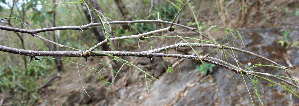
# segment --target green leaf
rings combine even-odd
[[[107,82],[106,81],[106,85],[111,85],[113,83]]]
[[[112,71],[113,73],[117,74],[119,73],[113,70]]]
[[[178,9],[181,8],[179,7],[175,4],[172,2],[168,0],[166,1],[168,2],[173,6]]]
[[[172,73],[173,72],[173,68],[169,66],[167,69],[167,72]]]
[[[175,0],[178,2],[182,4],[184,4],[183,1],[184,0]]]
[[[39,17],[41,13],[42,12],[38,12],[34,14],[31,19],[32,21],[33,19],[34,23],[35,25],[38,20],[39,22]]]
[[[38,3],[36,2],[30,2],[30,3],[26,8],[26,10],[30,10],[28,9],[32,8],[36,7]]]
[[[103,79],[105,78],[101,76],[97,76],[101,79]]]
[[[187,22],[187,25],[192,26],[194,26],[198,24],[195,22],[189,21],[191,22]]]
[[[213,25],[209,28],[213,29],[217,27],[217,25]]]
[[[209,69],[213,68],[215,65],[213,64],[203,62],[203,63],[196,67],[197,71],[201,73],[203,73],[203,75],[206,75]]]
[[[50,12],[46,12],[46,18],[50,20],[51,18],[51,13]]]
[[[0,12],[2,12],[2,7],[0,5]]]
[[[39,22],[43,23],[45,19],[45,16],[41,15],[39,18]]]

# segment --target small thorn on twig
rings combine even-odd
[[[209,54],[206,54],[204,57],[204,58],[209,57]]]
[[[38,57],[34,56],[30,56],[30,61],[29,62],[30,64],[33,59],[36,60],[40,60]]]
[[[34,38],[36,35],[36,33],[31,34]]]
[[[152,56],[148,56],[148,58],[149,58],[151,63],[153,63],[153,59]]]
[[[87,57],[85,57],[85,73],[87,70]]]

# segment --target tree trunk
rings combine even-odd
[[[56,58],[55,60],[57,71],[59,72],[64,70],[63,67],[63,61],[62,63],[61,57],[54,57]],[[59,37],[59,33],[56,34],[57,31],[53,31],[53,41],[59,43],[60,43]],[[52,21],[53,27],[56,27],[56,13],[55,11],[52,13],[53,20]],[[54,51],[59,51],[60,49],[58,46],[53,44],[54,48],[53,47]],[[56,4],[56,0],[53,0],[53,4],[55,4],[54,6],[53,9],[54,10],[56,9],[57,4],[56,6],[55,2]]]
[[[114,0],[123,17],[126,21],[127,20],[129,13],[127,9],[122,1],[123,0]]]
[[[126,7],[122,1],[123,0],[114,0],[123,17],[124,20],[131,20],[133,19],[129,18],[129,15],[128,17],[129,13]],[[123,29],[129,29],[129,25],[124,24],[123,26],[122,24]]]
[[[100,22],[99,20],[91,8],[88,9],[88,8],[86,4],[82,4],[84,12],[85,12],[87,19],[90,22],[98,23]],[[106,39],[105,34],[104,36],[103,29],[101,28],[93,28],[92,30],[96,37],[98,42],[100,42]],[[101,8],[100,7],[100,6],[96,0],[86,0],[93,8],[102,13],[103,13]],[[107,43],[106,43],[102,45],[102,50],[107,51],[109,50],[109,45],[108,47]],[[92,17],[92,21],[91,19]]]
[[[160,0],[151,0],[151,5],[149,10],[149,14],[151,14],[152,11],[155,10],[156,7],[159,1]]]

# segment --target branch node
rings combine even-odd
[[[138,39],[143,40],[147,39],[143,36],[139,36],[141,37],[138,37]]]
[[[30,34],[34,37],[36,36],[36,33],[34,33]]]
[[[82,57],[85,57],[86,58],[90,56],[90,52],[86,51],[83,51],[82,53]]]
[[[171,27],[170,26],[169,31],[174,31],[175,29],[175,27]]]

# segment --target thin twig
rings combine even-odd
[[[36,34],[32,34],[32,36],[36,37],[43,40],[47,42],[49,42],[58,46],[61,48],[65,47],[66,48],[72,49],[77,51],[81,51],[80,50],[75,48],[64,45],[58,43],[45,38]]]
[[[62,78],[59,76],[56,76],[52,77],[49,81],[38,88],[38,92],[39,91],[44,88],[49,86],[50,83],[57,78]]]
[[[0,29],[8,31],[20,32],[21,33],[35,34],[43,32],[59,30],[85,30],[91,27],[101,26],[101,23],[90,23],[85,25],[79,26],[64,26],[54,27],[38,29],[34,30],[30,30],[17,28],[5,26],[1,26],[0,24]],[[197,33],[200,34],[200,32],[195,28],[194,28],[180,24],[170,22],[161,20],[136,20],[132,21],[119,21],[103,22],[103,24],[125,24],[142,23],[158,23],[171,24],[184,28],[188,29]],[[210,40],[210,38],[202,34],[206,39]]]
[[[177,14],[174,18],[170,26],[171,29],[172,27],[174,22],[177,18],[183,9],[189,2],[191,0],[189,0],[183,5],[182,9],[181,7]]]
[[[32,34],[44,32],[50,31],[61,30],[85,30],[91,27],[94,27],[101,26],[101,23],[90,23],[85,25],[79,26],[62,26],[46,28],[38,29],[34,30],[30,30],[17,28],[5,26],[0,25],[0,29],[4,30],[17,32],[24,33]],[[158,23],[171,24],[171,22],[160,20],[136,20],[132,21],[119,21],[103,22],[104,24],[108,23],[109,24],[126,24],[143,23]],[[172,24],[174,25],[188,29],[198,33],[201,33],[197,31],[196,28],[194,28],[180,24],[174,23]]]
[[[110,40],[116,40],[125,39],[140,38],[144,36],[152,34],[161,32],[166,31],[170,28],[169,27],[161,29],[148,32],[136,35],[126,36],[112,38],[108,39]],[[98,47],[103,44],[109,41],[106,39],[105,40],[99,43],[92,47],[88,50],[87,49],[86,53],[90,53],[91,52]]]
[[[276,76],[277,75],[271,75],[273,74],[259,72],[251,71],[247,71],[245,72],[249,75],[262,75],[270,77],[272,77],[279,80],[284,82],[295,87],[297,88],[295,89],[299,89],[299,87],[297,85],[290,82],[286,80]]]

